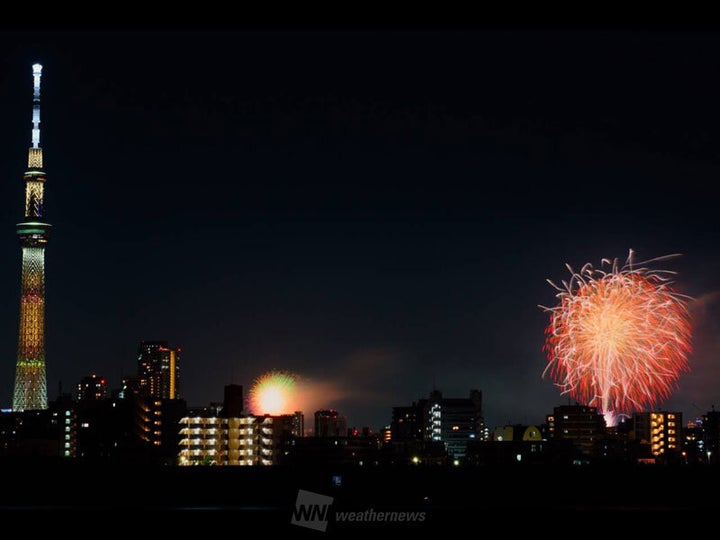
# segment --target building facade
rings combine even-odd
[[[226,417],[240,417],[244,412],[244,404],[243,389],[242,385],[231,384],[224,387],[224,394],[222,415]]]
[[[421,399],[409,406],[394,407],[388,442],[396,446],[395,452],[404,453],[407,449],[424,448],[419,442],[441,443],[447,457],[453,460],[463,458],[469,442],[486,439],[486,432],[482,410],[482,393],[476,389],[472,389],[467,398],[447,398],[438,390],[433,390],[428,398]],[[432,460],[436,461],[437,446],[430,446],[433,456]]]
[[[235,417],[226,417],[209,414],[205,411],[193,410],[180,420],[180,434],[178,464],[182,466],[199,465],[260,466],[275,465],[282,461],[287,444],[295,437],[293,431],[297,429],[297,414],[292,415],[264,416],[246,415]]]
[[[107,386],[105,378],[98,375],[95,374],[85,377],[77,384],[77,401],[90,400],[99,400],[107,398]]]
[[[707,463],[716,464],[720,462],[720,411],[715,411],[714,406],[712,410],[703,415],[702,422],[704,445],[703,452],[704,450]]]
[[[603,415],[598,413],[597,408],[581,405],[567,405],[554,408],[553,414],[546,417],[546,421],[548,428],[548,437],[557,440],[564,440],[571,441],[573,445],[582,455],[587,457],[593,454],[596,443],[605,436],[606,423]]]
[[[655,412],[637,412],[633,414],[633,428],[635,439],[641,443],[649,445],[652,455],[657,457],[669,453],[681,453],[683,440],[682,433],[682,412],[657,411]]]
[[[138,363],[139,391],[141,396],[145,397],[163,399],[177,399],[181,396],[179,392],[180,374],[180,348],[174,349],[169,347],[167,341],[150,341],[144,340],[140,342],[138,353]]]
[[[468,441],[478,440],[484,432],[484,422],[482,412],[482,396],[479,390],[471,390],[469,398],[445,398],[440,391],[434,390],[431,394],[426,406],[426,438],[433,441],[443,441],[449,458],[458,459],[464,457]]]
[[[347,436],[347,421],[345,416],[339,415],[338,411],[333,409],[327,410],[319,410],[314,413],[315,429],[314,434],[318,437],[343,437]]]
[[[390,427],[390,435],[389,440],[400,441],[424,440],[425,436],[426,418],[425,420],[426,400],[424,400],[419,403],[414,403],[409,406],[400,406],[392,408],[392,421]]]

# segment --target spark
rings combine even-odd
[[[249,408],[255,415],[268,414],[273,415],[290,414],[297,410],[297,388],[298,376],[289,372],[273,370],[260,375],[254,382],[249,393]]]
[[[617,260],[602,259],[600,269],[586,263],[578,273],[566,265],[572,276],[560,286],[547,280],[557,291],[558,305],[551,308],[540,306],[551,315],[543,348],[548,360],[543,376],[550,375],[564,395],[568,395],[585,404],[597,407],[608,418],[653,406],[669,397],[681,373],[689,369],[687,358],[691,350],[691,323],[687,296],[678,293],[672,288],[674,272],[651,269],[647,264],[676,256],[672,255],[636,264],[631,249],[627,260],[622,266]]]

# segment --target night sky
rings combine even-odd
[[[678,252],[683,255],[660,266],[677,272],[677,289],[694,297],[694,352],[673,396],[661,406],[695,417],[720,402],[720,233],[718,205],[720,175],[720,33],[708,30],[612,29],[497,29],[478,30],[283,30],[0,32],[0,406],[10,407],[14,380],[21,259],[14,226],[22,217],[24,172],[30,140],[32,95],[31,63],[42,62],[42,140],[47,174],[46,215],[54,230],[46,252],[48,397],[71,391],[82,376],[99,372],[116,388],[123,374],[134,373],[139,339],[162,339],[182,348],[181,394],[193,406],[221,400],[225,383],[249,385],[265,369],[291,369],[322,389],[320,402],[347,415],[349,425],[379,428],[391,421],[391,407],[426,397],[434,387],[450,397],[465,397],[473,387],[483,390],[486,424],[535,423],[568,399],[542,374],[546,361],[542,347],[548,316],[537,305],[553,305],[555,292],[545,279],[567,279],[566,262],[577,268],[605,257],[625,259],[631,247],[639,261]]]

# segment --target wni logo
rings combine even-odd
[[[300,489],[297,496],[296,503],[291,520],[292,524],[324,532],[326,531],[330,509],[334,499],[328,496]]]

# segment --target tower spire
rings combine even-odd
[[[47,392],[44,339],[45,333],[45,304],[44,255],[51,225],[44,222],[44,189],[46,178],[43,168],[43,157],[40,145],[40,85],[42,65],[35,63],[32,67],[34,89],[32,127],[32,144],[29,150],[28,161],[28,170],[24,173],[25,189],[25,200],[24,221],[17,224],[17,232],[22,250],[22,263],[20,313],[16,374],[13,398],[13,410],[47,409]]]
[[[32,144],[29,150],[28,161],[28,169],[34,168],[43,169],[42,149],[40,147],[40,91],[42,68],[41,64],[37,63],[32,66],[33,72],[33,78],[34,92],[33,96],[32,137]]]
[[[40,138],[40,89],[42,68],[41,64],[36,63],[32,66],[33,70],[34,93],[33,104],[33,119],[32,142],[32,148],[39,148]]]

